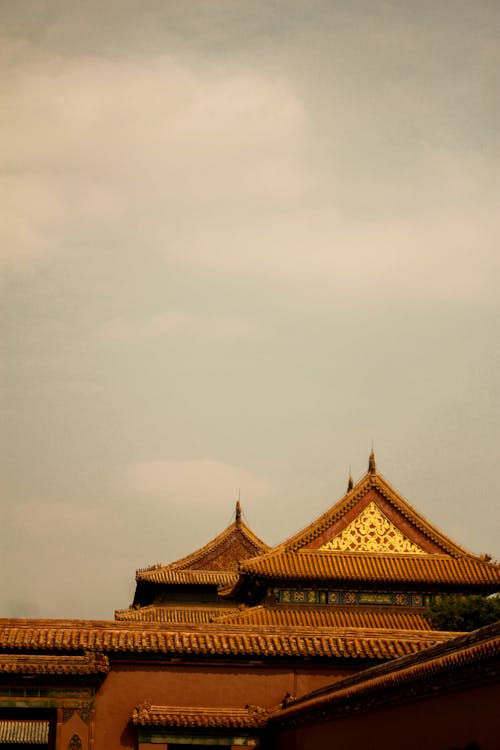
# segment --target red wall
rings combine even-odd
[[[330,750],[334,747],[354,750],[456,750],[465,748],[467,744],[476,743],[481,750],[498,750],[500,746],[500,684],[470,689],[415,702],[397,707],[388,708],[355,716],[279,732],[269,739],[269,745],[275,750]]]
[[[223,707],[243,707],[247,704],[254,704],[266,707],[275,706],[281,701],[287,692],[294,696],[298,696],[353,673],[354,670],[347,670],[320,668],[279,668],[260,665],[238,666],[218,666],[180,665],[168,663],[156,666],[116,662],[111,664],[111,670],[96,694],[94,733],[94,750],[115,750],[135,747],[136,732],[130,724],[130,717],[135,706],[147,701],[156,705]]]

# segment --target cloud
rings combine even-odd
[[[161,496],[164,500],[190,507],[202,506],[207,507],[227,506],[228,500],[236,498],[240,489],[243,497],[251,497],[252,502],[269,498],[272,492],[272,486],[268,480],[257,476],[245,468],[210,459],[198,459],[196,460],[152,460],[133,463],[123,468],[117,480],[118,487],[121,492],[157,497]]]
[[[223,202],[225,212],[237,200],[263,205],[301,196],[304,183],[302,156],[306,127],[304,110],[286,81],[236,69],[231,72],[177,62],[164,56],[139,60],[107,59],[87,57],[65,60],[57,58],[7,69],[1,88],[5,109],[0,157],[5,168],[1,188],[10,201],[1,236],[3,266],[11,266],[32,259],[34,263],[64,246],[114,233],[114,241],[130,233],[140,238],[145,252],[158,241],[158,227],[167,226],[166,241],[175,241],[177,223],[191,222],[194,210],[202,221],[204,212],[218,211]]]
[[[498,272],[498,255],[496,251],[496,223],[494,212],[485,207],[468,217],[467,210],[448,211],[428,217],[414,216],[349,221],[329,211],[313,209],[298,211],[292,215],[279,215],[247,225],[244,231],[233,225],[213,226],[205,230],[202,238],[191,237],[189,244],[176,246],[185,261],[193,265],[251,275],[294,286],[299,293],[318,293],[322,300],[341,301],[361,295],[366,299],[383,301],[383,295],[391,294],[391,301],[409,299],[413,301],[491,299],[495,296],[495,277]]]

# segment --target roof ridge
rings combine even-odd
[[[465,557],[479,561],[480,556],[473,553],[458,544],[444,533],[425,516],[414,508],[412,504],[397,491],[378,470],[368,472],[336,502],[323,513],[310,523],[260,557],[273,557],[284,552],[296,552],[319,536],[354,508],[357,504],[371,488],[375,488],[393,507],[423,535],[443,550],[443,554],[447,554],[456,558]]]
[[[215,550],[221,545],[233,536],[240,534],[256,549],[255,557],[272,549],[256,535],[241,518],[234,521],[212,539],[202,546],[189,554],[170,563],[165,564],[159,563],[143,568],[139,568],[136,572],[136,577],[143,573],[158,570],[184,570]]]

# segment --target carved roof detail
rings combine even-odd
[[[425,554],[425,550],[413,542],[395,526],[372,500],[361,513],[355,517],[345,529],[319,548],[321,550],[381,552],[394,552],[414,554]]]
[[[444,590],[454,587],[486,593],[497,589],[500,585],[500,565],[468,552],[440,531],[414,509],[377,471],[372,456],[368,473],[331,508],[305,528],[266,554],[242,562],[239,569],[242,576],[234,589],[225,589],[223,593],[229,596],[244,588],[249,577],[256,581],[291,581],[312,584],[316,582],[331,585],[393,584],[442,586]]]
[[[331,508],[301,531],[278,546],[273,552],[280,550],[293,551],[301,549],[317,549],[344,532],[351,522],[364,511],[366,507],[374,503],[378,509],[401,534],[429,554],[443,553],[456,557],[467,556],[477,558],[452,540],[412,507],[385,479],[381,474],[374,470],[369,472]]]
[[[132,720],[133,725],[195,728],[258,728],[264,725],[267,719],[267,713],[264,709],[246,708],[227,708],[201,707],[193,708],[174,706],[157,706],[145,703],[133,709]]]

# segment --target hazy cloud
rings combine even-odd
[[[143,252],[175,241],[177,224],[191,223],[191,211],[218,211],[222,200],[227,207],[239,199],[265,205],[298,197],[304,190],[302,153],[306,124],[305,113],[286,81],[269,79],[254,71],[235,72],[227,76],[214,69],[190,68],[164,56],[140,61],[81,58],[71,61],[57,59],[33,66],[21,66],[4,77],[2,91],[6,107],[0,156],[5,169],[1,189],[9,199],[1,243],[4,264],[23,263],[74,244],[78,237],[92,238],[122,225],[141,238]]]
[[[118,480],[118,487],[123,492],[144,495],[162,496],[165,501],[181,504],[183,508],[228,506],[228,498],[237,498],[240,491],[254,503],[259,503],[264,497],[269,498],[273,488],[269,481],[253,474],[243,467],[229,465],[224,462],[206,459],[175,461],[163,460],[138,462],[123,468]]]
[[[364,471],[372,437],[382,472],[416,507],[466,547],[498,555],[500,515],[492,500],[498,490],[498,291],[499,7],[492,2],[418,3],[304,1],[191,0],[189,7],[174,2],[4,0],[0,5],[0,100],[3,104],[0,149],[0,217],[2,462],[1,584],[4,614],[103,617],[131,601],[134,569],[159,559],[174,560],[216,535],[231,516],[238,489],[250,523],[265,540],[278,543],[325,510],[345,489],[349,464],[357,477]]]

